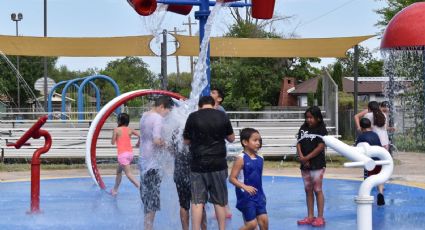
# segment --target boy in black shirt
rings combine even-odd
[[[204,96],[200,98],[198,105],[200,109],[190,114],[186,122],[185,129],[183,134],[186,144],[190,144],[190,150],[192,158],[191,164],[192,222],[192,229],[197,230],[200,228],[203,208],[207,200],[214,204],[219,225],[219,229],[225,229],[225,206],[228,200],[227,183],[227,168],[225,138],[230,142],[234,141],[235,137],[231,123],[227,116],[222,112],[214,109],[215,103],[214,99],[210,96]]]
[[[356,145],[361,142],[365,142],[372,146],[382,146],[379,137],[376,133],[372,131],[371,125],[371,121],[367,118],[362,118],[360,121],[360,125],[362,132],[362,134],[358,137],[356,141]],[[378,206],[385,205],[385,201],[383,193],[384,188],[383,184],[379,185],[378,186],[378,190],[379,192],[377,196],[377,202]],[[364,170],[364,178],[366,178],[372,175],[374,175],[378,174],[381,170],[382,166],[375,166],[375,168],[374,169],[370,171]],[[374,160],[379,160],[379,158],[373,157],[371,158]]]

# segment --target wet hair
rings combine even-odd
[[[225,95],[223,91],[219,88],[214,88],[210,91],[217,91],[218,96],[222,99],[221,102],[218,103],[222,104],[223,100],[224,102]]]
[[[164,105],[162,106],[166,109],[171,109],[173,107],[174,103],[171,98],[172,97],[166,96],[161,96],[157,98],[156,97],[154,105],[156,107],[160,107],[158,106]]]
[[[380,109],[379,104],[377,101],[370,101],[368,104],[368,108],[373,114],[373,124],[378,127],[382,127],[385,125],[386,121],[385,115],[383,113]]]
[[[383,101],[380,103],[380,107],[386,108],[390,108],[390,104],[389,101]]]
[[[209,96],[202,96],[199,100],[198,105],[200,108],[204,106],[205,105],[209,105],[207,104],[214,106],[215,106],[215,102],[213,98],[214,97],[212,97],[208,95]]]
[[[305,121],[303,125],[306,126],[308,126],[306,118],[307,118],[307,113],[310,113],[318,122],[318,126],[325,126],[325,124],[323,120],[323,116],[319,107],[317,106],[311,106],[305,111],[304,115]]]
[[[360,121],[360,126],[362,129],[366,129],[371,128],[371,121],[367,118],[363,117]]]
[[[242,147],[245,147],[243,143],[244,139],[245,141],[249,141],[249,140],[254,133],[258,133],[259,135],[259,131],[255,129],[251,128],[245,128],[240,131],[240,140]],[[262,145],[262,140],[260,140],[260,149]]]
[[[124,126],[128,126],[129,124],[130,119],[128,114],[126,113],[120,113],[117,118],[117,121],[118,127]]]

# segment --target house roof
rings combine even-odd
[[[386,81],[362,81],[359,77],[358,84],[358,93],[379,93],[379,94],[383,93],[385,86]],[[343,91],[347,93],[354,93],[354,81],[344,77],[343,82]]]
[[[318,81],[320,77],[319,76],[311,79],[309,79],[295,86],[295,90],[291,91],[290,94],[296,94],[294,95],[301,94],[315,93],[317,90]]]
[[[389,81],[389,77],[358,77],[358,94],[383,94],[385,87],[386,83]],[[288,93],[295,95],[314,93],[317,91],[318,81],[320,78],[320,76],[307,80],[295,86],[295,89]],[[354,77],[343,77],[343,91],[347,93],[354,93]],[[395,78],[395,81],[400,83],[406,87],[410,87],[411,81],[407,79],[403,78]]]

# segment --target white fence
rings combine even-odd
[[[248,118],[231,118],[231,120],[237,139],[233,144],[228,145],[229,155],[236,154],[241,149],[238,137],[239,130],[243,128],[250,127],[257,129],[261,133],[263,140],[262,154],[266,156],[279,156],[292,155],[296,153],[296,134],[304,119],[296,118],[270,118],[273,117],[283,117],[289,114],[292,116],[303,117],[304,111],[272,112],[260,112],[237,111],[228,113],[230,117],[245,117],[236,115],[239,114],[249,115],[251,117],[271,117],[254,119]],[[42,129],[48,130],[52,137],[52,146],[49,152],[42,155],[42,158],[83,158],[85,155],[85,143],[87,132],[92,120],[48,120]],[[6,120],[0,120],[0,131],[1,135],[0,140],[1,160],[9,158],[30,158],[36,148],[42,146],[44,142],[43,138],[39,139],[30,139],[29,146],[24,146],[20,149],[15,149],[7,146],[7,143],[14,142],[21,137],[24,132],[28,130],[36,120],[19,120],[10,119]],[[116,127],[115,119],[111,118],[103,127],[100,133],[97,144],[97,156],[100,158],[112,158],[116,156],[116,147],[111,145],[110,140],[113,128]],[[331,135],[337,136],[335,126],[328,126],[328,130]],[[129,124],[133,129],[138,129],[138,122],[133,122]],[[326,123],[331,123],[330,119],[325,119]],[[136,143],[135,139],[132,143]]]

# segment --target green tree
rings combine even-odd
[[[106,75],[110,77],[115,80],[120,88],[121,93],[135,90],[139,89],[158,88],[159,82],[155,75],[148,69],[148,65],[139,57],[127,57],[118,60],[110,61],[105,69],[100,71],[100,74]],[[113,89],[109,82],[102,81],[98,81],[94,82],[103,90],[101,92],[103,101],[108,101],[116,96]],[[128,102],[127,105],[132,106],[140,106],[140,101],[136,99]]]
[[[34,88],[34,84],[36,80],[44,76],[44,57],[36,57],[20,56],[20,74],[24,79],[30,89],[30,90],[34,92],[35,96],[39,96],[40,92],[36,91]],[[17,106],[17,81],[16,72],[8,64],[4,59],[0,57],[0,81],[1,87],[0,94],[4,95],[8,94],[10,98],[6,99],[12,101],[12,106]],[[28,99],[33,99],[31,95],[23,88],[23,84],[21,81],[20,94],[21,107],[28,107],[27,103],[26,103]],[[47,64],[49,76],[53,72],[57,59],[56,57],[47,58]],[[6,56],[12,63],[16,68],[16,56]]]
[[[168,90],[171,91],[176,92],[186,97],[189,97],[191,89],[191,85],[192,77],[191,73],[187,72],[184,72],[177,76],[177,73],[174,73],[168,74]]]
[[[382,28],[381,32],[383,32],[385,28],[388,24],[391,19],[400,11],[404,8],[414,3],[419,2],[424,2],[420,0],[379,0],[381,1],[385,1],[387,2],[387,6],[380,9],[376,10],[376,13],[380,15],[381,19],[377,22],[377,26]]]
[[[382,71],[383,67],[383,61],[375,58],[372,54],[370,50],[366,47],[359,46],[359,57],[358,70],[359,76],[384,76]],[[347,52],[347,58],[338,58],[337,63],[339,62],[342,66],[342,76],[353,76],[354,58],[354,52],[355,51],[351,50]]]
[[[94,69],[90,68],[84,71],[73,71],[69,70],[66,66],[60,66],[59,68],[55,68],[50,75],[53,80],[58,83],[58,82],[70,80],[74,79],[79,78],[90,76],[97,74],[99,71],[96,69]]]
[[[338,61],[334,64],[333,69],[331,76],[332,78],[338,86],[339,91],[343,91],[343,78],[342,74],[343,74],[342,70],[342,66],[340,62],[338,62]]]
[[[321,76],[318,80],[317,88],[316,92],[315,97],[317,100],[317,104],[318,106],[322,106],[322,100],[323,96],[322,98],[323,92],[323,83],[322,78]]]
[[[226,97],[223,104],[226,109],[235,109],[248,108],[252,110],[258,110],[262,109],[266,106],[277,106],[282,78],[286,76],[291,76],[303,80],[308,79],[316,75],[320,71],[311,65],[312,62],[320,62],[320,58],[217,58],[211,58],[212,81],[212,85],[223,89],[226,93]],[[236,22],[229,27],[229,31],[225,36],[231,37],[248,38],[280,38],[276,33],[268,32],[264,29],[265,24],[258,23],[258,21],[249,17],[244,18],[239,15],[237,11],[232,11]]]

